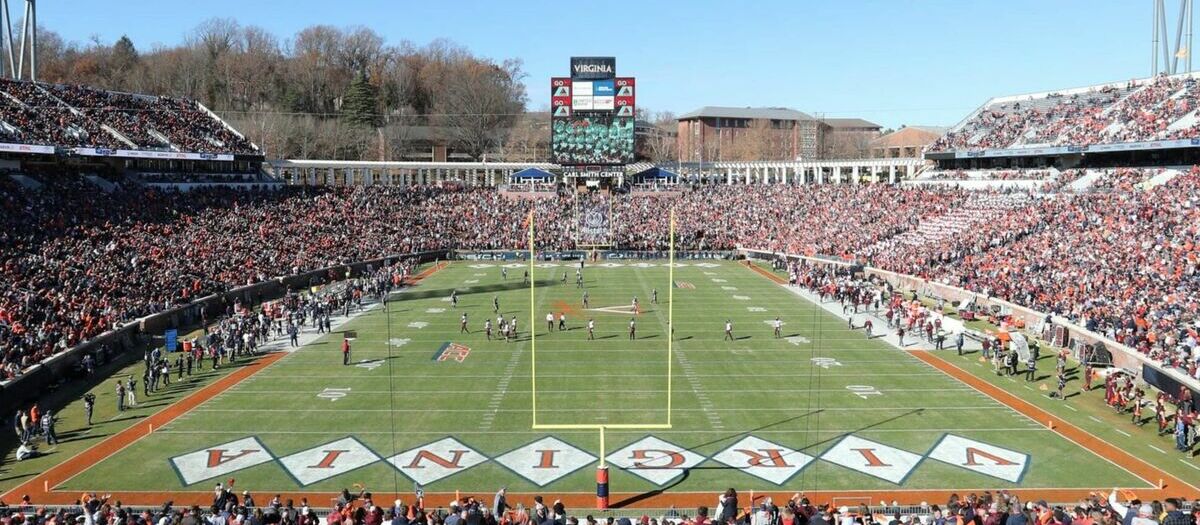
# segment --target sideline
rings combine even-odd
[[[1150,487],[1129,487],[1143,499],[1163,499],[1174,496],[1183,496],[1194,498],[1200,496],[1200,488],[1189,483],[1148,463],[1144,460],[1112,444],[1107,442],[1013,394],[982,379],[937,355],[935,351],[912,345],[902,350],[907,354],[940,371],[1016,412],[1044,425],[1049,430],[1063,437],[1069,441],[1117,465],[1149,483]],[[787,280],[748,261],[743,265],[782,286],[788,286]],[[1063,500],[1068,501],[1085,498],[1091,490],[1079,490],[1076,497]],[[1111,487],[1098,487],[1093,490],[1106,490]],[[1039,495],[1038,499],[1048,499]]]
[[[291,353],[287,351],[276,351],[264,355],[260,358],[229,373],[193,393],[56,465],[37,476],[0,495],[0,501],[18,501],[26,494],[34,504],[72,505],[78,500],[78,493],[54,490],[57,486],[116,454],[157,430],[245,380],[257,374]],[[173,499],[177,492],[166,491],[162,492],[124,492],[116,497],[126,504],[156,506],[169,499]],[[442,261],[405,280],[406,284],[413,285],[447,266],[448,262]],[[186,498],[189,504],[208,505],[211,501],[209,492]]]
[[[1067,421],[962,369],[929,351],[921,350],[908,350],[909,354],[938,369],[1018,412],[1036,421],[1050,423],[1050,430],[1104,458],[1108,459],[1147,481],[1160,480],[1163,486],[1156,489],[1136,489],[1142,499],[1163,499],[1186,494],[1190,498],[1196,498],[1200,493],[1200,489],[1168,473],[1154,467],[1142,459],[1089,433]],[[1142,492],[1155,494],[1152,498]]]

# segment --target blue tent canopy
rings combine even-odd
[[[526,168],[526,169],[513,173],[511,177],[513,179],[547,179],[555,177],[552,173],[536,168]]]
[[[668,180],[677,180],[678,176],[676,173],[659,167],[653,167],[633,175],[632,179],[641,181]]]

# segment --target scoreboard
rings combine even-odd
[[[615,57],[571,57],[571,77],[555,77],[551,79],[551,95],[552,135],[551,140],[552,162],[564,165],[616,165],[634,162],[634,125],[636,93],[636,80],[631,77],[616,77],[615,72]]]

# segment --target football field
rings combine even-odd
[[[237,488],[260,493],[332,493],[359,483],[376,492],[410,493],[417,484],[428,492],[491,493],[502,485],[517,493],[594,494],[597,464],[608,463],[613,493],[714,493],[729,487],[762,491],[878,490],[887,491],[1005,488],[1069,489],[1154,486],[1148,481],[893,345],[895,338],[873,338],[745,265],[727,261],[684,260],[676,264],[672,281],[665,261],[590,262],[583,270],[583,288],[576,286],[576,262],[536,263],[533,289],[521,279],[528,263],[455,261],[324,336],[283,356],[52,488],[64,492],[210,491],[213,484],[236,477]],[[519,335],[512,342],[499,339],[494,301],[504,319],[517,318]],[[341,340],[345,329],[355,332],[351,365],[342,365]],[[546,313],[566,314],[565,330],[547,326]],[[781,337],[774,337],[774,318],[784,321]],[[491,341],[482,329],[489,318],[494,328]],[[733,325],[733,341],[723,336],[726,321]],[[630,321],[636,322],[636,339],[629,339]],[[469,334],[459,330],[465,313]],[[641,313],[630,312],[636,295]],[[594,340],[585,327],[595,321]]]

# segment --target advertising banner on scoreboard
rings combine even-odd
[[[617,117],[631,117],[635,116],[635,105],[636,87],[635,79],[631,77],[623,77],[614,79],[614,85],[616,90],[614,103]]]
[[[562,77],[553,77],[551,81],[552,102],[551,105],[552,117],[557,118],[565,118],[571,116],[572,99],[572,82],[570,78]]]

